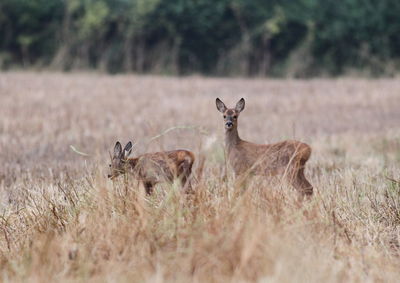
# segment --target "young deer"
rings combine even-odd
[[[128,142],[123,151],[120,142],[116,142],[114,149],[114,154],[112,157],[110,167],[111,173],[107,176],[112,179],[127,172],[133,173],[135,177],[143,183],[147,194],[151,194],[156,183],[168,181],[172,183],[175,178],[180,178],[183,188],[187,189],[190,174],[195,158],[194,154],[192,152],[185,150],[177,150],[151,153],[147,153],[134,158],[128,158],[132,150],[132,143]]]
[[[272,144],[265,144],[261,145],[245,141],[240,138],[238,132],[238,119],[240,112],[245,108],[245,101],[242,97],[234,108],[228,109],[221,100],[217,97],[216,102],[217,109],[223,114],[225,125],[225,140],[228,159],[230,164],[233,168],[235,174],[240,180],[244,180],[248,174],[252,174],[268,176],[282,175],[296,189],[303,195],[311,196],[313,193],[313,188],[304,175],[304,171],[305,165],[311,154],[311,149],[309,145],[295,140],[288,140]]]

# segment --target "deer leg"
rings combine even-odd
[[[191,174],[192,166],[192,162],[185,160],[180,165],[178,169],[178,176],[180,177],[183,190],[186,192],[187,192],[191,191],[192,187],[191,188],[191,183],[189,178]]]
[[[246,190],[248,187],[250,180],[250,173],[248,172],[243,172],[245,173],[235,174],[235,187],[238,189]]]
[[[312,186],[306,178],[304,174],[304,168],[300,168],[293,177],[291,182],[295,189],[299,191],[302,195],[309,196],[311,196],[313,193],[313,188]]]

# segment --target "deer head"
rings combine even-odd
[[[228,131],[232,130],[237,128],[237,123],[240,112],[244,109],[245,105],[245,100],[242,98],[238,101],[235,108],[227,108],[223,102],[218,98],[216,100],[216,106],[217,108],[223,115],[225,125],[225,129]]]
[[[130,141],[128,142],[123,150],[121,144],[118,140],[115,145],[114,150],[113,156],[111,156],[111,164],[109,165],[110,169],[110,173],[107,177],[112,179],[126,172],[127,161],[130,154],[132,150],[132,142]]]

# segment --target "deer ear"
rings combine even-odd
[[[222,113],[224,113],[226,110],[227,109],[224,103],[218,98],[216,100],[216,106],[219,112],[220,111]]]
[[[235,109],[238,112],[240,112],[244,110],[245,106],[245,101],[242,97],[237,103]]]
[[[114,157],[118,157],[117,158],[121,157],[122,149],[121,143],[118,141],[117,141],[114,148]]]
[[[126,145],[123,152],[124,153],[123,157],[124,155],[124,158],[126,158],[131,154],[132,150],[132,143],[130,140]]]

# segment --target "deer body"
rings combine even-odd
[[[241,99],[236,106],[236,108],[228,109],[221,100],[217,99],[216,102],[218,110],[224,114],[225,128],[225,140],[227,156],[230,164],[233,169],[236,176],[243,178],[250,174],[268,176],[266,177],[280,175],[286,179],[301,193],[307,195],[312,195],[313,191],[313,187],[304,176],[304,167],[311,154],[311,149],[309,145],[295,140],[288,140],[272,144],[257,144],[242,140],[239,136],[237,127],[239,114],[244,108],[244,99]]]
[[[131,142],[128,143],[123,152],[121,146],[118,141],[115,146],[114,153],[110,167],[112,172],[108,177],[112,179],[121,174],[129,172],[144,184],[147,194],[151,194],[155,185],[161,182],[172,182],[176,178],[181,178],[182,185],[185,189],[189,178],[195,158],[194,154],[187,150],[182,149],[162,152],[148,153],[132,158],[128,158],[132,146]]]

